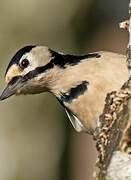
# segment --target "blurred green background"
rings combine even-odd
[[[63,109],[52,95],[46,93],[41,95],[14,97],[0,103],[0,180],[91,180],[96,157],[95,145],[90,136],[82,133],[76,133],[66,116]],[[20,48],[26,45],[33,44],[37,44],[46,45],[55,50],[67,53],[74,53],[78,54],[83,53],[101,50],[106,50],[124,53],[128,42],[128,33],[118,28],[118,23],[128,17],[128,0],[121,1],[119,0],[70,0],[14,0],[0,0],[0,81],[0,90],[4,89],[4,74],[8,63],[15,52]]]

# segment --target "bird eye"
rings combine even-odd
[[[20,64],[20,67],[24,69],[25,68],[29,65],[29,63],[28,59],[23,59]]]

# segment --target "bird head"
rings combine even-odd
[[[5,80],[7,85],[2,94],[0,97],[0,100],[3,100],[13,95],[30,94],[37,94],[42,92],[49,91],[53,93],[57,98],[61,98],[61,94],[70,91],[71,88],[76,86],[82,82],[85,77],[81,76],[85,74],[86,73],[82,73],[84,65],[80,62],[86,62],[86,60],[94,58],[98,58],[101,56],[97,53],[89,53],[86,55],[79,56],[67,54],[59,53],[52,50],[45,46],[26,46],[17,51],[16,53],[11,60],[7,68],[5,75]],[[79,65],[79,64],[83,65],[80,68]]]
[[[53,68],[54,64],[51,59],[54,59],[55,54],[53,53],[58,54],[44,46],[27,46],[23,48],[22,48],[17,52],[16,53],[11,60],[7,68],[5,75],[5,80],[7,85],[2,94],[0,97],[0,100],[3,100],[13,95],[26,94],[35,94],[40,93],[45,91],[49,88],[48,83],[50,82],[50,78],[51,76],[48,72]]]

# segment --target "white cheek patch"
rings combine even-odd
[[[22,74],[23,76],[36,69],[36,68],[44,66],[49,63],[52,58],[52,56],[50,52],[47,47],[36,47],[35,49],[30,52],[23,55],[20,61],[20,62],[24,59],[28,59],[29,63],[28,67],[26,67],[26,68],[22,70]],[[42,77],[39,73],[39,78],[37,75],[36,80],[38,80],[42,78]],[[43,76],[43,73],[42,74]]]
[[[20,61],[20,62],[24,59],[28,59],[29,63],[28,67],[24,69],[22,75],[24,75],[33,70],[37,67],[37,64],[34,57],[31,53],[25,53],[27,54],[23,55]]]
[[[36,48],[32,49],[32,51],[27,53],[23,55],[20,61],[22,61],[24,59],[28,59],[30,64],[29,65],[28,67],[23,70],[23,75],[27,74],[28,72],[33,70],[37,68],[38,67],[44,66],[49,63],[52,58],[52,55],[48,48],[49,47],[38,46],[40,47],[34,47]]]

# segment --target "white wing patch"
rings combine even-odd
[[[85,128],[77,117],[67,109],[65,107],[65,110],[69,119],[71,122],[73,126],[77,132],[85,131]]]

